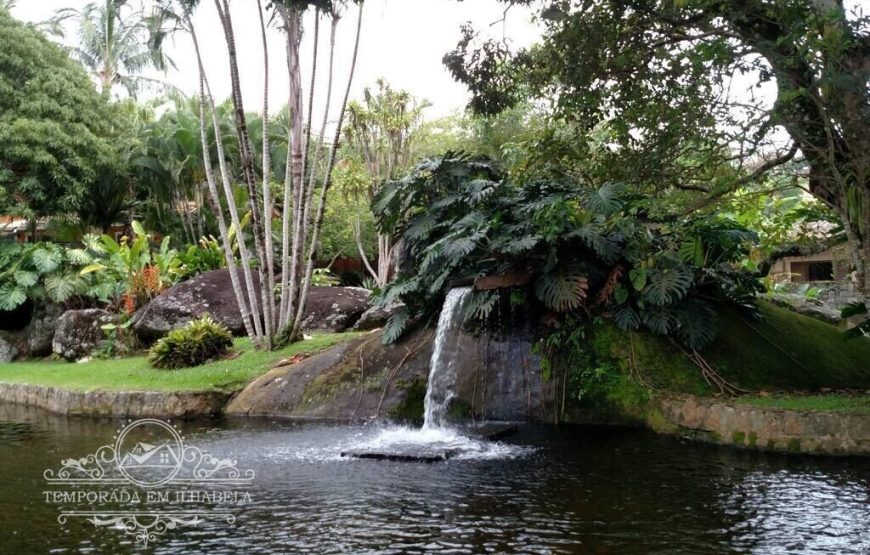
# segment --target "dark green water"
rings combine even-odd
[[[791,458],[740,452],[665,438],[637,430],[529,427],[496,448],[463,459],[434,464],[342,460],[337,453],[344,447],[368,442],[383,431],[375,427],[236,420],[178,424],[186,441],[215,456],[237,459],[239,468],[251,468],[256,476],[248,488],[250,502],[188,504],[203,509],[225,508],[237,514],[234,524],[209,519],[194,527],[170,530],[143,549],[120,529],[96,526],[80,518],[58,523],[59,510],[70,507],[45,502],[43,472],[67,458],[84,456],[112,440],[122,422],[54,417],[37,410],[0,405],[0,554],[61,553],[365,553],[369,552],[677,554],[750,553],[805,553],[870,554],[870,459]],[[127,504],[84,504],[86,509],[126,510]]]

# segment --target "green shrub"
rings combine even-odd
[[[225,354],[232,345],[232,336],[225,326],[212,320],[209,316],[204,316],[189,323],[183,328],[171,331],[168,335],[161,339],[150,349],[148,357],[150,363],[158,368],[176,369],[197,366],[220,357]]]

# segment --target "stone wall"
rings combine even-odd
[[[857,414],[788,410],[742,405],[709,398],[671,395],[655,397],[651,402],[648,423],[656,431],[680,435],[704,441],[743,448],[796,453],[870,455],[870,414]]]
[[[231,395],[227,393],[215,392],[153,392],[95,391],[80,392],[36,385],[0,383],[0,401],[40,407],[54,413],[68,415],[128,418],[156,417],[167,418],[190,418],[220,414]]]

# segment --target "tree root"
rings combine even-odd
[[[696,365],[700,368],[702,376],[707,383],[719,390],[719,395],[724,395],[735,396],[741,393],[746,393],[747,390],[742,389],[724,379],[713,366],[708,363],[696,350],[692,349],[691,353],[687,352],[678,344],[671,339],[671,343],[673,344]]]

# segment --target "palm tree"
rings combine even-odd
[[[110,95],[115,85],[122,85],[132,98],[146,85],[164,84],[159,81],[145,77],[141,74],[151,68],[162,70],[173,63],[165,55],[159,45],[150,40],[150,20],[142,6],[136,7],[128,0],[105,0],[101,2],[90,2],[80,9],[67,8],[59,10],[50,21],[52,34],[64,37],[63,24],[67,21],[74,22],[78,36],[78,45],[71,48],[73,53],[97,81],[104,95]]]

